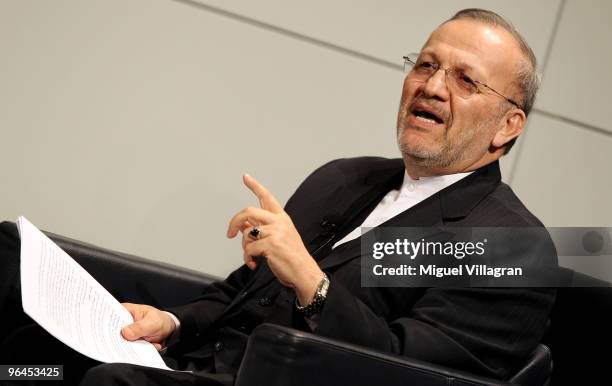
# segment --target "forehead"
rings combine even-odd
[[[515,66],[521,56],[520,50],[515,40],[511,34],[502,28],[472,20],[455,20],[443,24],[432,33],[422,49],[421,53],[428,53],[436,55],[439,60],[447,63],[441,63],[448,66],[463,65],[468,65],[486,77],[501,76],[511,76]]]

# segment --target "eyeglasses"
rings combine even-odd
[[[472,79],[460,70],[456,69],[441,67],[438,63],[427,61],[419,61],[419,54],[414,53],[403,57],[404,61],[404,71],[410,71],[413,78],[418,81],[425,82],[439,70],[443,70],[446,75],[446,84],[453,93],[463,98],[467,98],[476,93],[483,93],[483,88],[486,88],[520,109],[521,108],[517,102],[505,96],[491,87],[481,82]]]

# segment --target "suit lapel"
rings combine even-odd
[[[434,195],[416,205],[393,217],[366,233],[374,231],[376,228],[387,227],[429,227],[443,224],[439,197]],[[341,248],[342,245],[333,250],[332,253],[320,262],[321,269],[327,269],[344,263],[361,255],[361,236],[348,242],[346,248]]]
[[[377,227],[411,227],[420,228],[442,226],[446,220],[461,218],[466,216],[480,201],[494,190],[499,185],[501,178],[498,161],[496,161],[477,170],[473,173],[454,184],[429,197],[418,204],[391,218]],[[346,243],[346,247],[340,246],[335,249],[319,263],[321,269],[327,269],[344,263],[348,261],[361,256],[361,236]],[[381,184],[383,180],[377,179],[375,184]],[[361,222],[353,226],[350,230],[361,224]]]

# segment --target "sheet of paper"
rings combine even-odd
[[[26,219],[20,216],[17,221],[21,240],[21,274],[22,302],[24,311],[47,331],[64,343],[82,354],[101,362],[122,362],[169,370],[152,344],[143,340],[131,342],[124,339],[120,332],[121,328],[133,322],[131,314],[81,266]]]

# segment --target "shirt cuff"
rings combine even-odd
[[[180,334],[180,329],[181,325],[180,321],[177,316],[170,312],[166,311],[161,311],[164,313],[168,315],[173,321],[175,325],[175,328],[172,334],[167,338],[163,348],[160,352],[160,354],[164,355],[166,351],[169,346],[177,342],[179,338]]]
[[[169,316],[173,321],[175,325],[175,328],[174,333],[175,333],[180,330],[180,325],[181,325],[180,321],[175,315],[170,312],[166,311],[161,311],[163,312]]]

